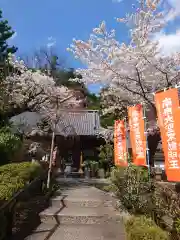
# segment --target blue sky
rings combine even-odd
[[[35,50],[47,45],[50,41],[56,41],[56,48],[60,56],[66,60],[67,67],[75,67],[73,68],[81,67],[81,64],[75,60],[73,58],[70,54],[66,52],[66,48],[71,44],[73,38],[86,40],[94,27],[96,27],[104,19],[109,27],[110,28],[115,28],[117,32],[117,38],[121,41],[128,42],[128,32],[126,27],[122,24],[116,23],[114,17],[121,17],[127,12],[133,11],[132,4],[136,2],[135,0],[124,0],[120,3],[115,2],[115,0],[93,0],[89,1],[85,0],[7,0],[0,0],[0,6],[3,12],[3,17],[8,20],[13,29],[18,34],[10,41],[19,48],[18,55],[27,55],[32,54]],[[177,12],[176,16],[173,16],[169,24],[164,33],[162,33],[157,37],[162,38],[163,44],[168,44],[167,40],[169,36],[171,42],[173,37],[179,38],[180,20],[179,16],[180,14],[180,0],[166,0],[176,7]],[[180,41],[177,41],[176,48],[177,48]],[[48,40],[49,36],[53,39]]]
[[[113,17],[117,17],[128,10],[128,5],[124,4],[120,5],[109,0],[93,0],[89,1],[85,0],[12,0],[0,0],[0,6],[2,7],[4,19],[8,19],[9,23],[17,33],[17,36],[13,39],[13,43],[19,47],[19,52],[23,54],[27,54],[48,43],[48,37],[56,38],[56,46],[60,53],[68,57],[69,66],[75,67],[79,66],[78,62],[71,58],[69,53],[66,52],[66,48],[71,44],[73,38],[82,39],[87,39],[93,28],[97,26],[102,20],[106,20],[110,28],[118,27]]]

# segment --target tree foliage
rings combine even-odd
[[[180,53],[176,53],[171,55],[164,55],[161,51],[159,42],[153,37],[162,30],[167,23],[168,22],[165,13],[158,10],[161,9],[160,1],[149,1],[141,0],[139,8],[135,9],[135,12],[131,14],[126,14],[126,18],[117,18],[117,22],[128,25],[129,29],[130,37],[129,43],[121,43],[116,39],[115,30],[108,31],[104,21],[96,28],[95,28],[87,41],[75,40],[68,50],[88,68],[84,69],[78,69],[77,71],[82,77],[82,81],[87,84],[97,83],[106,86],[106,91],[102,92],[102,98],[105,102],[104,107],[105,113],[113,113],[119,109],[118,113],[124,113],[118,118],[123,118],[127,115],[126,110],[127,106],[143,102],[147,110],[150,108],[156,118],[156,108],[154,102],[154,97],[153,93],[162,89],[172,87],[179,83],[179,76],[180,72],[179,68],[180,60]],[[152,149],[151,156],[152,158],[160,138],[155,132],[155,137],[154,141],[149,142],[149,148]],[[150,146],[151,142],[153,146]]]
[[[8,53],[14,53],[18,50],[17,49],[15,46],[8,46],[7,40],[11,38],[14,34],[15,33],[9,25],[7,20],[3,20],[2,15],[2,10],[0,10],[0,61],[1,65],[3,63],[4,65],[4,61],[7,59]]]
[[[127,240],[170,240],[170,238],[167,232],[163,230],[158,226],[156,224],[151,218],[146,218],[148,217],[142,215],[134,217],[136,216],[131,217],[126,221],[125,226],[127,234]]]
[[[17,61],[14,56],[10,56],[9,61],[15,70],[14,72],[5,78],[4,83],[4,95],[8,101],[5,101],[5,98],[2,99],[1,104],[3,105],[4,113],[8,118],[15,116],[26,111],[41,111],[48,108],[51,113],[54,109],[53,106],[55,103],[52,101],[59,101],[61,107],[67,107],[65,108],[71,107],[79,103],[79,101],[76,101],[76,97],[73,92],[66,87],[62,86],[57,86],[54,78],[45,74],[39,70],[33,71],[27,68],[23,61]],[[57,100],[51,100],[55,98]]]
[[[12,159],[14,155],[21,147],[22,142],[20,136],[16,135],[18,134],[13,133],[11,128],[9,127],[2,127],[4,128],[0,128],[0,160],[1,158],[0,165],[1,165],[5,164],[14,159]]]
[[[113,144],[108,143],[104,145],[102,145],[98,148],[99,152],[99,164],[100,164],[102,168],[107,169],[113,166],[114,156],[114,151]]]
[[[7,63],[8,54],[11,53],[15,53],[17,50],[18,49],[14,46],[9,46],[7,42],[14,34],[15,33],[9,25],[7,20],[3,20],[2,16],[2,12],[0,9],[0,124],[1,126],[5,124],[6,124],[8,119],[4,116],[5,109],[5,105],[4,102],[8,103],[8,95],[5,94],[5,86],[4,79],[9,73],[9,71],[12,71],[12,68],[9,68],[9,66]]]
[[[73,53],[75,57],[84,63],[88,67],[85,69],[79,69],[77,72],[82,75],[82,79],[86,84],[95,83],[99,83],[108,87],[109,94],[118,96],[117,101],[114,100],[114,107],[118,107],[120,99],[127,101],[127,103],[135,104],[140,102],[144,102],[155,109],[154,105],[153,92],[176,84],[176,78],[179,74],[179,70],[177,67],[180,62],[179,54],[176,54],[169,56],[162,55],[159,49],[159,42],[154,40],[153,39],[154,34],[162,30],[162,29],[166,23],[166,19],[164,15],[151,5],[145,5],[132,14],[127,14],[126,18],[118,18],[117,21],[132,26],[130,33],[131,39],[129,44],[121,43],[115,39],[115,30],[108,31],[105,22],[102,22],[99,27],[94,29],[90,37],[87,41],[75,40],[72,46],[69,50]]]

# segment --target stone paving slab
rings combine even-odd
[[[113,209],[115,208],[109,206],[105,207],[103,205],[97,208],[93,207],[65,207],[61,209],[56,208],[52,207],[44,211],[40,214],[41,218],[41,222],[47,223],[68,224],[99,224],[110,221],[114,222],[122,220],[121,219],[121,215],[117,212]]]
[[[80,179],[79,182],[93,184],[107,184],[111,183],[109,179],[101,178],[103,179],[92,178],[88,178],[90,179]]]
[[[60,196],[53,197],[52,200],[59,201],[66,201],[64,200],[69,201],[79,201],[77,202],[82,201],[80,202],[85,201],[92,201],[101,202],[101,199],[98,198],[94,196],[82,195],[84,196],[78,195],[79,196],[75,195],[77,196],[72,196],[73,194],[70,196],[63,197],[65,196],[62,192],[62,195]]]
[[[98,226],[92,225],[84,225],[86,226],[78,225],[68,226],[60,225],[51,237],[50,240],[125,240],[125,235],[124,231],[119,224],[110,224],[102,225],[104,224],[100,225],[96,225]]]
[[[106,206],[106,201],[104,200],[103,202],[103,200],[90,196],[92,197],[86,196],[68,196],[64,198],[64,197],[62,194],[61,196],[57,196],[51,199],[51,205],[53,206],[60,207],[64,205],[67,207],[100,207],[102,205]]]
[[[110,184],[110,180],[108,179],[102,178],[104,179],[90,178],[86,179],[86,178],[79,179],[71,178],[67,178],[59,177],[55,180],[57,180],[57,182],[61,184],[62,183],[73,184],[75,185],[79,183],[84,184]]]
[[[79,180],[77,179],[71,178],[67,178],[59,177],[55,179],[57,180],[56,181],[61,184],[62,183],[63,183],[67,184],[65,183],[70,184],[74,184],[72,185],[80,183],[79,182]]]
[[[94,187],[88,186],[90,187],[86,187],[82,186],[84,187],[79,187],[68,189],[66,189],[61,191],[61,195],[65,195],[71,197],[71,196],[75,196],[75,194],[78,198],[78,196],[85,197],[92,197],[97,199],[97,198],[99,199],[101,197],[107,196],[107,193],[104,192]]]
[[[104,208],[97,208],[99,209],[93,208],[77,207],[73,208],[75,207],[68,207],[63,209],[61,209],[63,210],[59,212],[58,215],[65,216],[88,216],[86,217],[91,216],[96,216],[100,215],[100,216],[102,215],[103,216],[106,212],[105,213]]]
[[[56,230],[56,224],[47,224],[43,223],[41,224],[39,225],[41,226],[37,226],[39,227],[35,229],[32,234],[24,239],[25,240],[44,240],[49,238],[47,237],[50,237],[52,233]]]
[[[51,224],[51,225],[55,224],[56,228],[51,234],[50,238],[45,236],[45,232],[42,232],[42,235],[34,235],[30,236],[27,240],[74,240],[125,240],[124,225],[122,222],[122,215],[120,212],[116,211],[112,204],[106,204],[112,202],[112,197],[106,193],[92,186],[79,183],[75,185],[71,184],[69,189],[67,184],[64,189],[62,188],[56,193],[56,197],[51,202],[53,205],[41,213],[40,212],[41,221],[47,225]],[[86,201],[98,202],[99,205],[85,205]],[[42,236],[44,234],[44,239]],[[107,203],[104,205],[103,203]]]
[[[62,196],[74,198],[81,197],[82,199],[84,198],[88,198],[88,197],[92,199],[92,198],[102,200],[100,199],[105,199],[106,196],[107,198],[107,195],[105,195],[102,193],[103,194],[98,194],[98,195],[96,198],[97,193],[83,192],[85,193],[78,192],[74,192],[64,191],[63,193],[62,191]]]
[[[41,212],[40,215],[52,215],[53,213],[53,215],[57,213],[58,212],[60,208],[58,207],[52,206],[48,208]]]
[[[57,222],[56,216],[60,210],[60,207],[56,207],[52,206],[48,208],[41,212],[39,215],[42,223],[52,224],[56,224]]]

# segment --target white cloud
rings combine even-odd
[[[162,31],[162,32],[156,34],[155,36],[155,40],[158,40],[160,49],[162,54],[166,55],[170,55],[177,52],[180,52],[180,25],[174,25],[174,26],[177,30],[176,32],[172,33],[166,33]],[[167,24],[171,21],[173,25],[174,20],[178,17],[180,16],[180,0],[162,0],[163,8],[164,6],[164,11],[166,14],[166,20]]]
[[[11,40],[12,40],[17,37],[17,32],[16,32],[12,35]]]
[[[168,5],[172,8],[168,13],[166,17],[166,20],[169,21],[173,21],[176,17],[180,16],[180,0],[167,0]]]
[[[174,33],[168,34],[166,34],[162,32],[156,35],[155,40],[158,40],[159,42],[159,46],[161,50],[161,52],[165,55],[170,55],[177,52],[180,52],[180,29],[178,30]]]
[[[48,40],[47,47],[50,48],[56,45],[56,39],[51,36],[52,37],[48,37]]]
[[[180,1],[178,0],[168,0],[169,4],[170,4],[175,8],[177,9],[177,7],[180,11]]]
[[[124,0],[112,0],[112,2],[119,3],[123,1]]]

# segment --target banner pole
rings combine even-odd
[[[117,159],[116,153],[117,155],[116,143],[117,139],[116,141],[117,137],[117,132],[116,119],[114,122],[114,137],[113,141],[114,145],[114,164],[116,168],[117,166],[116,157]]]
[[[127,132],[127,117],[124,118],[125,131],[126,145],[126,160],[129,165],[128,158],[129,154],[128,150],[128,146],[127,135],[128,137]]]
[[[144,131],[146,142],[146,154],[148,169],[148,173],[150,179],[150,157],[148,144],[147,129],[147,124],[146,113],[145,108],[143,103],[142,102],[143,113],[144,127]]]

